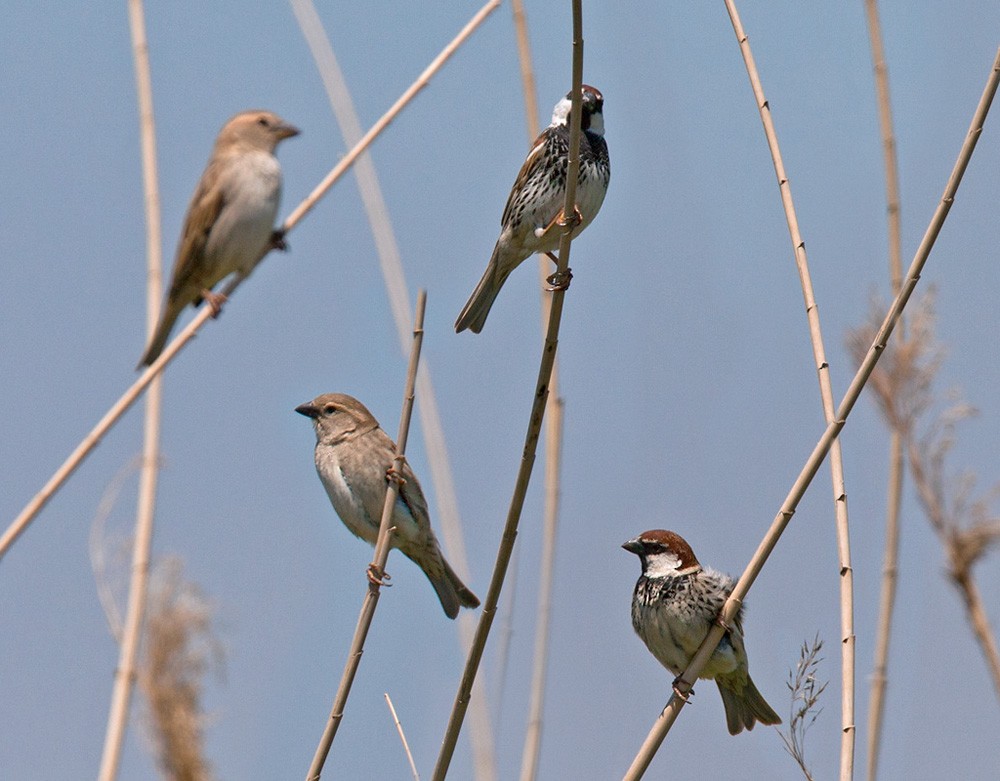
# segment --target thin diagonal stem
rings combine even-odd
[[[328,720],[306,777],[306,781],[319,781],[323,767],[343,717],[344,710],[364,649],[364,644],[373,619],[379,598],[381,585],[376,578],[367,576],[367,589],[347,660]],[[426,292],[421,290],[418,296],[412,343],[402,409],[392,468],[397,475],[402,473],[414,397],[414,391],[423,337],[423,323],[426,298]],[[398,480],[389,479],[373,559],[369,572],[378,575],[384,574],[390,546],[390,536],[394,529],[390,524],[399,489]]]
[[[447,773],[468,706],[472,688],[491,628],[516,537],[518,525],[535,457],[549,391],[548,386],[557,347],[565,290],[557,289],[553,291],[547,332],[534,393],[534,399],[521,462],[490,584],[480,616],[472,648],[468,657],[431,780],[443,781]],[[581,131],[583,48],[581,0],[573,0],[573,40],[572,101],[566,193],[563,215],[575,214],[576,188],[580,165],[579,150]],[[563,219],[557,274],[564,277],[569,267],[573,225],[571,220]]]
[[[749,43],[733,0],[724,0],[738,40],[762,122],[773,162],[804,299],[812,347],[819,383],[823,413],[827,423],[833,422],[835,411],[830,372],[823,342],[818,307],[815,300],[804,240],[800,232],[790,185],[785,169],[769,104],[765,96]],[[852,779],[856,734],[854,712],[855,666],[855,640],[853,611],[853,570],[851,564],[847,499],[840,441],[833,441],[830,453],[830,464],[833,492],[838,553],[841,618],[841,707],[842,721],[840,779],[846,781]]]
[[[949,212],[977,142],[1000,80],[1000,49],[998,49],[991,71],[958,157],[941,199],[912,261],[905,280],[894,300],[839,406],[834,420],[830,422],[797,477],[769,529],[720,613],[719,619],[709,632],[676,685],[681,696],[675,693],[662,711],[624,777],[624,781],[636,781],[642,776],[685,703],[687,693],[719,643],[728,624],[734,619],[745,597],[797,508],[798,504],[839,434],[886,346],[899,319],[916,286],[931,251]]]
[[[469,569],[456,492],[429,364],[425,359],[418,370],[417,381],[418,410],[436,498],[438,525],[450,563],[463,581],[468,582]],[[413,319],[407,282],[400,251],[372,156],[367,151],[359,156],[354,168],[362,201],[370,224],[393,318],[396,324],[402,352],[406,355],[411,340],[410,325]],[[339,65],[331,43],[312,0],[290,0],[293,11],[312,54],[346,146],[354,146],[362,137],[363,133],[347,82]],[[474,777],[479,781],[497,781],[495,749],[489,711],[482,685],[478,684],[470,718],[470,736],[474,758]],[[463,655],[468,653],[474,630],[472,615],[463,612],[455,622]]]
[[[151,382],[212,316],[212,309],[204,306],[161,354],[119,399],[77,447],[70,456],[26,506],[0,538],[0,559],[10,547],[73,472],[120,418],[140,396]],[[386,113],[338,163],[314,190],[282,224],[281,230],[288,233],[347,171],[376,138],[429,81],[479,25],[499,5],[499,0],[490,0],[445,48]],[[242,280],[235,276],[218,291],[226,298],[230,298]]]

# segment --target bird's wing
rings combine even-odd
[[[535,176],[544,159],[549,157],[545,152],[546,148],[552,141],[554,134],[550,132],[551,128],[542,132],[535,140],[519,172],[505,206],[501,219],[501,225],[506,227],[515,203],[519,197],[523,197],[525,183]]]
[[[399,498],[405,505],[419,527],[425,530],[430,530],[430,521],[427,503],[418,480],[410,467],[408,462],[404,461],[403,465],[402,476],[405,481],[400,485]]]
[[[171,294],[178,293],[189,285],[199,289],[204,285],[197,278],[197,274],[203,265],[202,261],[209,233],[216,222],[225,204],[225,198],[218,169],[219,161],[214,159],[207,168],[193,196],[187,213],[174,267],[171,285]]]

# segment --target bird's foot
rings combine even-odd
[[[391,580],[391,576],[386,572],[378,568],[375,563],[371,563],[366,570],[366,575],[369,581],[372,585],[381,587],[382,586],[391,587],[392,584],[387,582],[387,581]]]
[[[583,222],[583,217],[577,205],[574,205],[573,213],[572,217],[567,218],[561,210],[557,223],[561,228],[570,227],[575,228]]]
[[[281,251],[286,251],[288,247],[285,241],[286,230],[280,229],[276,229],[271,233],[270,244],[270,249]]]
[[[395,482],[400,487],[406,484],[406,480],[403,476],[400,471],[396,469],[392,464],[386,469],[386,479]]]
[[[549,286],[545,290],[552,292],[559,290],[565,291],[569,288],[572,277],[573,277],[571,269],[567,268],[563,273],[558,271],[545,278]]]
[[[222,307],[229,299],[223,294],[214,292],[208,289],[201,290],[201,297],[208,305],[212,311],[211,317],[214,319],[219,317],[222,311]]]
[[[687,691],[683,691],[680,687],[682,683],[687,684],[687,682],[683,680],[682,676],[677,676],[672,683],[672,688],[673,694],[686,704],[694,694],[693,687],[689,687]]]

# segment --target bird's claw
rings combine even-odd
[[[214,292],[208,289],[205,289],[201,291],[201,299],[206,302],[212,311],[211,316],[214,319],[218,318],[222,311],[222,307],[229,300],[224,294]]]
[[[691,687],[687,691],[683,691],[680,687],[681,682],[682,683],[686,684],[687,682],[683,680],[682,676],[677,676],[672,683],[672,688],[673,694],[686,704],[688,702],[690,697],[694,695],[694,691]]]
[[[370,583],[375,586],[379,586],[392,587],[387,581],[391,580],[391,576],[386,572],[378,568],[375,563],[370,563],[366,570],[366,576]]]
[[[282,229],[276,229],[271,233],[270,244],[270,248],[275,250],[284,251],[288,249],[285,239],[286,232]]]
[[[583,222],[583,217],[578,207],[574,205],[573,213],[572,217],[567,218],[561,210],[557,223],[561,228],[570,227],[574,228]]]
[[[406,484],[406,480],[403,476],[400,471],[395,468],[395,466],[390,465],[386,471],[386,479],[394,482],[401,487]]]
[[[568,289],[573,275],[570,268],[568,268],[563,272],[556,271],[545,279],[548,284],[547,291],[552,292],[560,290],[564,291]]]

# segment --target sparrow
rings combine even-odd
[[[484,275],[456,321],[456,333],[468,329],[476,333],[481,331],[495,298],[509,275],[517,266],[534,253],[546,253],[554,260],[552,253],[559,245],[561,231],[558,226],[565,201],[570,132],[569,123],[573,95],[570,91],[554,108],[551,123],[534,142],[512,188],[501,218],[502,230]],[[601,208],[610,179],[610,166],[607,146],[604,139],[603,96],[595,87],[582,85],[580,166],[576,197],[576,214],[571,218],[576,224],[572,234],[574,238],[588,226]],[[555,286],[564,287],[569,281],[555,281],[554,276],[548,281]]]
[[[678,677],[683,673],[714,623],[735,585],[735,580],[729,576],[700,564],[688,543],[675,532],[663,530],[650,530],[624,543],[622,547],[640,557],[642,573],[635,586],[632,604],[632,622],[635,631],[658,661]],[[767,725],[780,724],[781,720],[764,699],[750,678],[742,628],[743,610],[742,605],[699,677],[716,681],[723,701],[729,732],[734,735],[759,723]]]
[[[138,366],[151,365],[162,351],[181,312],[189,304],[199,305],[206,299],[217,315],[223,299],[211,289],[224,278],[234,273],[245,279],[270,249],[284,249],[283,236],[273,228],[282,188],[282,170],[273,152],[282,140],[299,134],[299,130],[271,112],[253,109],[236,115],[225,124],[217,136],[213,151],[194,193],[185,218],[168,292],[157,327]]]
[[[352,533],[375,546],[387,491],[387,479],[397,479],[400,484],[391,522],[395,529],[390,543],[420,567],[431,583],[448,618],[455,619],[460,607],[476,608],[480,601],[462,582],[445,559],[430,525],[427,503],[417,478],[404,460],[400,476],[393,475],[391,469],[396,450],[394,443],[367,408],[358,400],[346,394],[330,393],[296,407],[295,411],[312,419],[316,433],[315,464],[318,474],[339,517]]]

